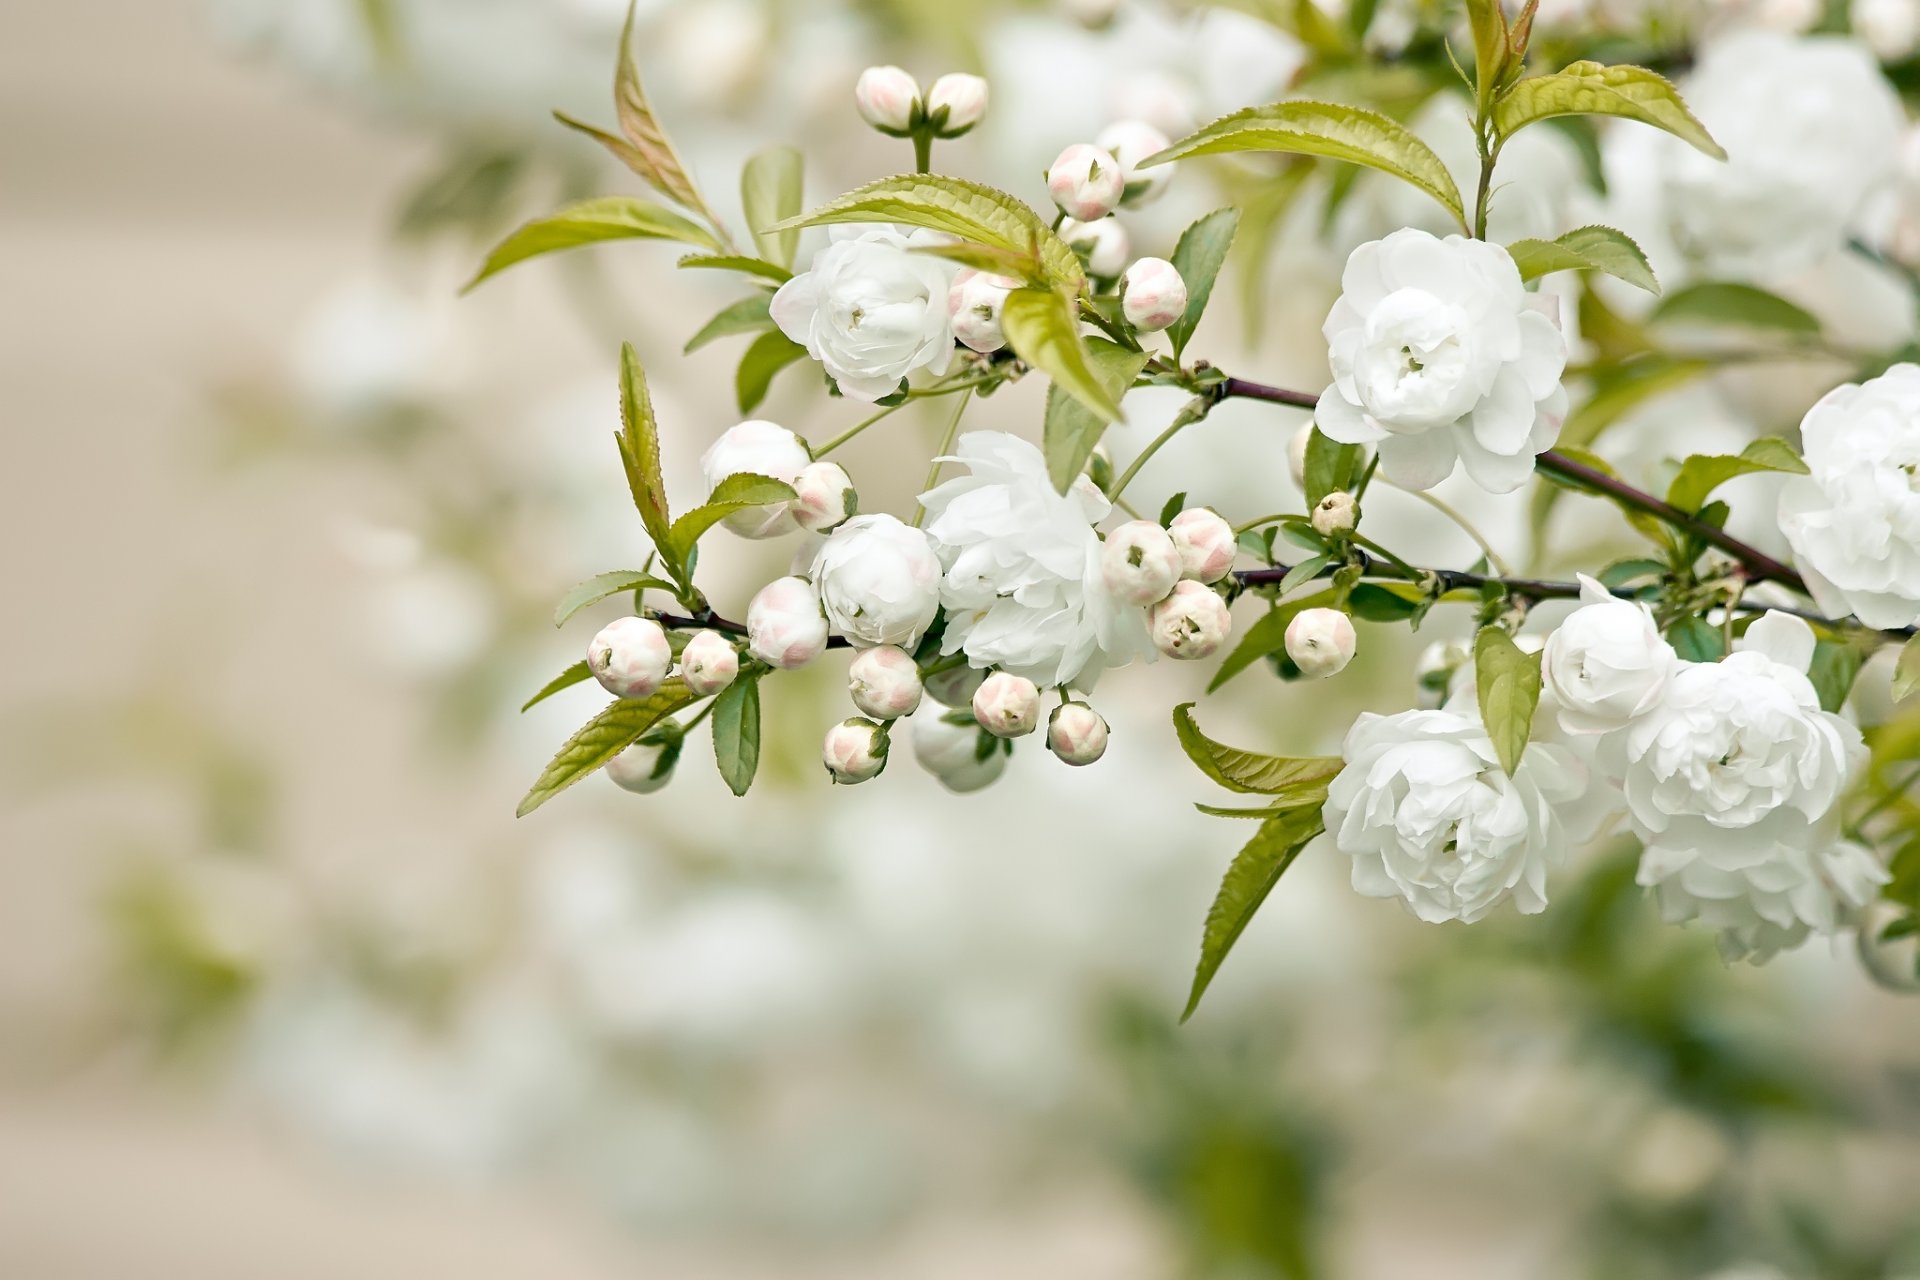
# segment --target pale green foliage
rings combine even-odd
[[[1072,300],[1059,290],[1030,288],[1013,289],[1004,302],[1001,321],[1009,345],[1027,363],[1049,375],[1057,386],[1104,423],[1123,419],[1117,396],[1105,387],[1090,365]]]
[[[696,700],[679,680],[674,677],[647,699],[617,699],[580,729],[564,744],[545,768],[518,807],[516,816],[524,817],[557,794],[598,769],[637,740],[658,722]]]
[[[465,289],[472,289],[492,275],[529,258],[585,245],[621,239],[667,239],[709,248],[719,247],[712,235],[688,219],[652,202],[630,197],[604,197],[574,204],[551,216],[527,222],[495,247]]]
[[[1070,394],[1057,381],[1048,389],[1043,430],[1043,447],[1053,485],[1064,493],[1085,468],[1109,421]],[[1085,341],[1085,355],[1094,380],[1108,397],[1115,401],[1131,386],[1149,358],[1145,352],[1126,349],[1108,340],[1096,337]]]
[[[803,207],[804,162],[800,151],[788,146],[775,146],[755,153],[746,164],[742,178],[742,199],[744,216],[763,257],[783,267],[792,267],[799,240],[798,228],[773,231],[766,229],[797,215]]]
[[[1542,685],[1540,655],[1523,652],[1508,633],[1496,624],[1482,627],[1475,639],[1474,652],[1476,691],[1481,718],[1504,770],[1510,775],[1517,770],[1530,737]]]
[[[1791,446],[1781,439],[1768,437],[1750,443],[1737,455],[1694,455],[1687,457],[1667,492],[1667,502],[1683,511],[1692,512],[1700,510],[1712,492],[1722,484],[1739,476],[1759,472],[1807,474],[1808,468]]]
[[[579,611],[599,601],[619,593],[652,589],[673,592],[679,590],[675,585],[646,572],[634,571],[609,571],[597,575],[584,581],[568,591],[556,607],[554,621],[556,627],[562,626]]]
[[[1183,316],[1166,330],[1176,361],[1181,358],[1209,303],[1216,278],[1226,259],[1240,219],[1239,210],[1223,208],[1205,216],[1189,226],[1182,234],[1170,260],[1187,286],[1188,302]]]
[[[1551,272],[1567,270],[1597,270],[1616,277],[1652,293],[1660,293],[1660,286],[1644,253],[1634,241],[1622,232],[1605,226],[1586,226],[1571,231],[1551,241],[1525,239],[1507,246],[1524,280],[1532,280]]]
[[[1816,336],[1822,328],[1818,319],[1801,307],[1766,290],[1750,285],[1731,282],[1702,282],[1677,291],[1665,298],[1650,317],[1651,323],[1692,326],[1749,328],[1775,330],[1791,335]]]
[[[1641,67],[1581,61],[1571,64],[1558,73],[1521,79],[1501,96],[1491,118],[1498,136],[1507,138],[1529,124],[1559,115],[1603,115],[1638,121],[1671,133],[1708,155],[1725,160],[1725,153],[1688,109],[1673,85],[1656,73]]]

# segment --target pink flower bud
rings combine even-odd
[[[823,533],[839,525],[857,511],[858,499],[850,478],[840,464],[819,460],[806,466],[792,482],[797,496],[791,506],[793,517],[799,527],[811,532]]]
[[[1039,691],[1031,680],[1005,672],[996,672],[988,677],[974,694],[972,705],[977,722],[994,736],[1004,738],[1020,737],[1030,733],[1036,728],[1039,709]]]
[[[882,645],[862,650],[849,666],[849,691],[854,705],[864,714],[877,720],[888,721],[911,714],[921,702],[923,691],[921,675],[911,656],[902,647]]]
[[[902,134],[911,127],[916,110],[919,106],[919,88],[914,78],[899,67],[887,65],[870,67],[861,73],[855,88],[855,103],[861,118],[875,129],[892,134]]]
[[[832,727],[825,737],[822,750],[823,762],[835,784],[852,785],[871,779],[884,770],[889,748],[889,736],[884,726],[865,719],[851,718]]]
[[[1085,703],[1067,702],[1056,708],[1049,719],[1048,746],[1057,758],[1070,765],[1081,766],[1093,763],[1104,755],[1109,737],[1109,727],[1102,717]]]
[[[1177,269],[1167,260],[1151,257],[1138,259],[1127,268],[1122,279],[1122,308],[1127,322],[1140,332],[1156,332],[1167,328],[1180,319],[1185,312],[1188,301],[1187,286]]]
[[[1285,645],[1288,656],[1304,675],[1317,678],[1331,676],[1343,670],[1353,657],[1357,641],[1352,623],[1344,611],[1328,608],[1311,608],[1300,611],[1290,622],[1285,632]]]
[[[1135,520],[1123,524],[1107,535],[1102,546],[1101,559],[1102,581],[1109,591],[1129,604],[1144,607],[1164,598],[1181,576],[1182,564],[1180,555],[1167,531],[1153,521]]]
[[[641,699],[651,696],[661,685],[672,662],[672,652],[664,631],[656,622],[635,616],[626,616],[615,620],[596,634],[587,647],[587,665],[602,686],[617,697]]]
[[[1124,188],[1124,174],[1116,160],[1106,151],[1088,144],[1072,144],[1061,152],[1047,172],[1048,190],[1056,204],[1071,217],[1084,222],[1102,218],[1117,206]]]
[[[1225,601],[1212,589],[1196,581],[1184,580],[1176,584],[1169,595],[1150,609],[1148,621],[1151,639],[1161,653],[1178,660],[1199,660],[1210,656],[1220,648],[1230,632],[1231,620]]]
[[[984,115],[989,98],[987,82],[979,76],[962,73],[949,73],[938,78],[929,91],[926,101],[927,116],[941,138],[956,138],[970,130]]]
[[[689,691],[699,696],[708,696],[719,693],[730,685],[738,675],[739,655],[733,642],[716,631],[702,629],[689,639],[680,656],[680,676]]]
[[[1110,153],[1122,169],[1124,186],[1121,204],[1136,207],[1150,203],[1164,193],[1177,166],[1173,162],[1146,169],[1139,169],[1141,162],[1171,146],[1169,138],[1152,125],[1140,120],[1126,120],[1113,123],[1097,137],[1097,145]]]
[[[1169,526],[1169,535],[1180,557],[1183,577],[1208,584],[1220,581],[1230,570],[1237,551],[1237,541],[1232,526],[1216,513],[1206,508],[1188,508],[1174,517]]]
[[[819,657],[827,645],[828,625],[818,595],[811,583],[800,577],[783,577],[767,584],[752,600],[747,613],[748,648],[753,657],[779,669],[799,668]]]
[[[999,350],[1007,344],[1001,321],[1001,311],[1008,293],[1022,283],[1014,278],[963,269],[948,292],[948,305],[955,337],[970,349],[984,354]]]
[[[1062,221],[1058,233],[1062,240],[1085,256],[1088,271],[1096,277],[1117,278],[1124,269],[1131,252],[1130,238],[1124,227],[1115,218],[1105,217],[1086,222],[1068,218]]]

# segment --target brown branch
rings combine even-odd
[[[726,634],[745,637],[748,633],[744,624],[724,618],[708,610],[699,617],[652,611],[646,614],[663,627],[672,630],[695,629],[708,629]],[[827,648],[832,649],[851,647],[851,643],[842,636],[830,636],[827,641]]]

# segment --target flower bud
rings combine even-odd
[[[1308,608],[1295,615],[1286,629],[1285,643],[1287,654],[1304,675],[1317,678],[1331,676],[1343,670],[1354,655],[1357,639],[1351,621],[1344,611],[1328,608]]]
[[[970,707],[972,697],[984,682],[987,673],[981,668],[965,666],[941,671],[924,677],[925,692],[941,705],[951,708]]]
[[[929,91],[926,101],[926,114],[938,137],[957,138],[970,130],[982,117],[987,107],[989,95],[987,82],[979,76],[962,73],[949,73],[938,78]]]
[[[702,456],[700,464],[709,494],[728,476],[744,473],[764,476],[792,485],[812,460],[806,445],[794,432],[767,420],[746,420],[724,432]],[[722,522],[740,537],[762,540],[792,532],[796,526],[791,502],[780,502],[729,513]]]
[[[1110,125],[1096,138],[1096,144],[1112,155],[1122,170],[1123,178],[1122,204],[1131,207],[1145,205],[1158,198],[1167,188],[1177,164],[1169,163],[1142,170],[1138,167],[1141,162],[1171,145],[1167,136],[1152,125],[1140,120],[1124,120]]]
[[[951,791],[962,794],[979,790],[997,779],[1006,768],[1007,752],[1003,745],[972,723],[956,724],[943,713],[922,713],[909,721],[912,748],[916,761]]]
[[[972,705],[977,722],[990,733],[999,738],[1015,738],[1031,733],[1036,727],[1040,704],[1038,688],[1031,680],[1005,672],[995,672],[987,678],[973,696]]]
[[[970,349],[984,354],[999,350],[1007,344],[1001,321],[1002,307],[1009,292],[1021,283],[1010,277],[964,269],[957,274],[948,294],[948,306],[955,338]]]
[[[1068,216],[1083,222],[1102,219],[1117,206],[1124,188],[1124,175],[1117,162],[1108,152],[1089,144],[1072,144],[1061,152],[1047,172],[1048,190],[1054,201]]]
[[[1071,218],[1062,220],[1057,232],[1061,239],[1085,257],[1088,271],[1096,277],[1117,278],[1124,269],[1131,252],[1130,238],[1124,227],[1114,218],[1105,217],[1084,222]]]
[[[1184,580],[1177,583],[1167,597],[1151,607],[1148,618],[1150,635],[1159,652],[1179,660],[1202,660],[1218,650],[1229,634],[1231,621],[1226,603],[1213,589],[1196,581]]]
[[[1102,717],[1085,703],[1069,702],[1058,706],[1050,716],[1047,739],[1049,748],[1059,759],[1070,765],[1080,766],[1093,763],[1104,755],[1109,737],[1109,727]]]
[[[897,136],[903,134],[911,128],[919,103],[919,88],[914,78],[898,66],[872,66],[862,72],[855,87],[855,102],[861,118],[878,131]]]
[[[831,727],[823,741],[822,760],[835,784],[852,785],[871,779],[884,770],[889,748],[889,734],[884,726],[866,719],[851,718]]]
[[[1167,531],[1152,521],[1134,520],[1121,525],[1106,536],[1101,553],[1102,581],[1109,591],[1129,604],[1144,607],[1164,598],[1180,578],[1182,566],[1180,555]]]
[[[1900,62],[1911,56],[1920,42],[1920,9],[1910,0],[1852,0],[1850,18],[1852,29],[1883,62]]]
[[[1204,508],[1187,508],[1174,517],[1168,528],[1169,536],[1180,558],[1182,578],[1209,584],[1220,581],[1230,570],[1237,551],[1237,540],[1232,526],[1214,511]]]
[[[854,658],[849,669],[849,692],[856,709],[876,720],[889,721],[911,714],[922,701],[923,683],[919,670],[912,657],[902,648],[890,644],[864,649]]]
[[[1310,422],[1300,428],[1290,439],[1288,449],[1288,458],[1290,475],[1297,487],[1305,488],[1305,476],[1306,458],[1314,429],[1314,424]]]
[[[1580,574],[1583,602],[1547,639],[1542,651],[1543,686],[1552,693],[1561,727],[1572,734],[1599,734],[1622,728],[1660,704],[1682,663],[1671,644],[1663,637],[1647,604],[1616,598],[1596,580]]]
[[[1430,642],[1417,658],[1414,671],[1416,683],[1416,705],[1422,709],[1437,709],[1445,703],[1452,692],[1456,673],[1468,668],[1472,660],[1471,650],[1459,640]]]
[[[728,638],[713,630],[701,630],[689,639],[680,656],[680,676],[689,691],[698,696],[708,696],[721,692],[736,679],[739,668],[739,656],[735,646]]]
[[[754,657],[774,667],[785,669],[799,668],[819,657],[826,647],[828,626],[817,591],[805,578],[795,576],[777,579],[763,587],[750,603],[747,616],[748,650]]]
[[[1116,477],[1111,455],[1104,444],[1096,444],[1089,456],[1085,474],[1102,494],[1109,494]]]
[[[1808,31],[1821,17],[1825,8],[1823,0],[1759,0],[1750,9],[1752,20],[1762,28],[1787,34],[1799,34]]]
[[[1315,507],[1311,514],[1311,522],[1313,529],[1323,537],[1329,537],[1352,530],[1356,525],[1359,513],[1358,506],[1350,492],[1339,490],[1327,494]]]
[[[847,473],[840,465],[829,461],[809,463],[792,482],[797,496],[791,505],[793,517],[799,527],[810,532],[826,533],[856,513],[858,505],[857,494]]]
[[[638,699],[649,697],[660,687],[672,662],[672,652],[664,630],[654,621],[631,615],[614,620],[596,634],[587,646],[587,662],[590,670],[602,686],[617,697]]]
[[[1167,260],[1149,257],[1138,259],[1127,268],[1122,278],[1122,309],[1127,322],[1140,332],[1156,332],[1168,328],[1184,315],[1188,301],[1187,286],[1177,269]]]
[[[615,784],[627,791],[642,794],[658,791],[670,781],[680,750],[679,741],[649,736],[626,748],[607,761],[603,770]]]

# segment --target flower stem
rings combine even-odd
[[[916,173],[925,174],[932,172],[930,165],[933,137],[931,131],[921,127],[913,132]]]
[[[814,451],[815,459],[824,457],[856,437],[869,427],[891,415],[904,405],[905,401],[898,404],[884,407],[831,439]]]
[[[1513,570],[1492,546],[1490,542],[1466,517],[1450,504],[1430,493],[1422,490],[1402,489],[1401,491],[1425,503],[1455,524],[1474,541],[1496,572],[1504,576],[1512,576]]]

